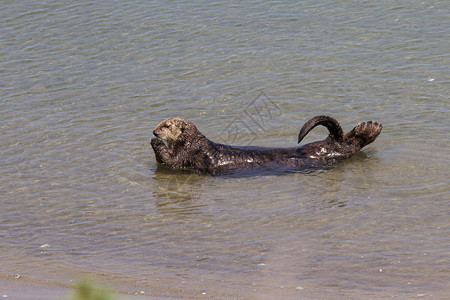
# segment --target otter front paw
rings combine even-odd
[[[161,139],[157,138],[152,138],[151,140],[151,144],[153,148],[157,147],[161,147],[159,146],[163,145],[165,146],[164,142]]]
[[[171,156],[170,151],[162,140],[157,138],[153,138],[152,140],[151,138],[151,144],[156,156],[156,159],[158,163],[165,163],[170,157]]]

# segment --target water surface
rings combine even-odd
[[[266,298],[283,297],[444,297],[450,293],[450,248],[449,129],[450,38],[449,3],[445,1],[385,1],[357,2],[338,1],[268,2],[256,0],[248,2],[208,1],[118,1],[111,3],[68,1],[2,1],[0,13],[0,243],[0,273],[68,284],[84,273],[91,274],[121,290],[161,296]],[[360,154],[331,169],[309,173],[239,177],[214,177],[170,172],[157,168],[150,142],[153,128],[163,119],[176,116],[192,120],[203,133],[214,141],[247,146],[295,146],[298,131],[306,120],[318,114],[330,114],[340,121],[346,132],[363,120],[381,121],[384,126],[380,137]],[[304,141],[323,139],[327,131],[317,128]]]

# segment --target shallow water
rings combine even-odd
[[[95,275],[120,290],[161,296],[265,298],[282,297],[444,297],[450,293],[450,268],[449,107],[450,59],[448,1],[304,2],[300,4],[289,1],[270,3],[258,0],[244,3],[196,1],[159,2],[153,1],[119,1],[114,3],[2,1],[0,13],[0,207],[0,270],[2,275],[19,274],[24,277],[66,283],[85,273]],[[338,119],[346,132],[365,119],[383,122],[383,133],[360,154],[326,171],[244,177],[230,176],[214,177],[171,172],[157,167],[150,143],[153,128],[163,119],[177,116],[192,120],[203,133],[214,141],[247,146],[295,146],[299,128],[309,117],[327,113]],[[304,141],[321,140],[327,131],[317,128]]]

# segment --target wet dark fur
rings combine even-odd
[[[380,133],[382,128],[380,123],[370,121],[360,123],[348,133],[344,134],[340,125],[336,120],[328,116],[317,116],[306,122],[300,131],[298,138],[298,143],[315,127],[319,125],[326,126],[330,133],[326,139],[298,147],[286,148],[238,147],[215,143],[206,138],[196,127],[193,123],[182,119],[171,119],[163,121],[157,126],[153,132],[155,136],[151,141],[156,157],[157,162],[170,168],[180,170],[184,169],[196,171],[201,173],[222,174],[230,171],[268,169],[283,169],[302,170],[327,166],[356,154],[361,148],[373,142]]]

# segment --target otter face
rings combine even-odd
[[[181,136],[191,123],[182,119],[174,118],[176,119],[171,119],[160,122],[157,126],[153,132],[154,136],[162,141],[163,141],[167,148],[172,149],[174,143],[179,142],[183,140]]]
[[[163,121],[157,125],[157,126],[152,133],[156,136],[150,141],[155,153],[157,162],[164,164],[174,169],[181,169],[190,167],[196,159],[196,149],[204,144],[206,139],[197,129],[193,123],[182,119],[175,118]]]

